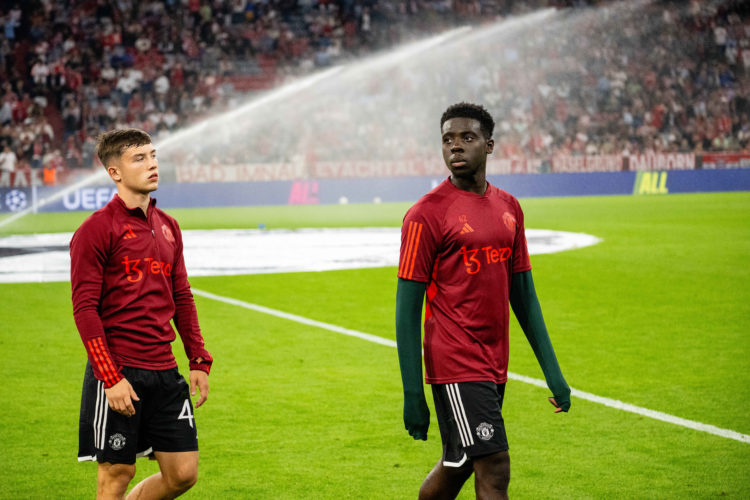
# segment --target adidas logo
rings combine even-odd
[[[468,223],[464,223],[464,225],[460,233],[461,234],[467,234],[473,232],[474,232],[474,230]]]
[[[132,239],[137,238],[137,236],[133,231],[131,227],[128,227],[126,226],[128,230],[126,234],[122,237],[125,239]]]

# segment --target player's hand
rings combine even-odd
[[[404,398],[404,423],[406,429],[415,440],[427,440],[427,436],[430,420],[430,413],[425,399],[424,394],[413,394],[405,393]]]
[[[569,396],[558,396],[557,398],[553,397],[548,398],[549,402],[556,408],[554,413],[568,412],[571,405]],[[558,400],[560,401],[558,404]]]
[[[113,411],[129,417],[135,415],[135,409],[133,405],[133,401],[140,401],[130,383],[124,378],[111,387],[104,389],[107,400],[110,407]]]
[[[190,370],[189,374],[190,386],[190,392],[192,396],[196,396],[196,387],[200,393],[200,397],[195,404],[195,408],[199,407],[207,400],[209,389],[208,374],[201,370]]]

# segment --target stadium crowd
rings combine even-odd
[[[616,154],[676,152],[731,151],[747,150],[750,144],[750,5],[746,2],[694,2],[630,2],[621,4],[616,16],[606,20],[606,14],[569,24],[560,23],[555,30],[545,30],[541,36],[520,41],[518,54],[497,63],[487,59],[486,66],[497,72],[519,71],[528,78],[487,79],[477,94],[489,103],[500,122],[502,132],[497,138],[502,156],[549,157],[558,154]],[[531,81],[533,92],[525,91]]]
[[[612,1],[423,0],[35,0],[20,2],[0,0],[0,170],[44,168],[46,182],[55,183],[55,171],[93,167],[96,134],[115,127],[136,126],[158,137],[232,107],[247,93],[266,89],[293,78],[428,34],[468,23],[479,24],[548,7],[577,9],[606,8]],[[630,2],[629,15],[613,29],[602,29],[601,22],[561,24],[554,30],[539,29],[504,48],[484,47],[470,97],[485,104],[498,122],[497,149],[502,157],[540,157],[558,154],[614,154],[653,151],[734,151],[750,149],[750,4],[738,0]],[[428,138],[413,145],[417,155]],[[440,83],[450,91],[451,80]]]

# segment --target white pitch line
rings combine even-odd
[[[193,288],[191,289],[194,294],[233,305],[278,317],[292,321],[320,328],[350,336],[360,338],[372,342],[392,347],[396,347],[396,342],[391,340],[374,335],[345,328],[335,325],[314,320],[278,310],[228,297],[221,296]]]
[[[750,443],[750,435],[743,434],[732,430],[720,428],[712,425],[686,419],[669,414],[634,405],[617,400],[601,396],[571,388],[571,395],[583,399],[616,409],[637,414],[676,425],[734,440],[747,443]],[[547,389],[546,381],[508,372],[508,376],[512,379]]]
[[[640,415],[672,424],[730,439],[750,444],[750,435],[740,433],[732,430],[720,428],[712,425],[686,419],[661,412],[645,408],[571,388],[572,396],[616,409]],[[395,348],[397,345],[395,341],[370,334],[311,319],[301,316],[232,298],[219,295],[193,288],[192,292],[196,295],[266,314],[311,326],[354,337],[375,343]],[[508,379],[522,382],[542,388],[547,389],[547,383],[542,380],[514,373],[508,372]]]

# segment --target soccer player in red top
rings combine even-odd
[[[205,403],[209,390],[208,375],[213,359],[205,348],[185,267],[181,232],[176,221],[158,208],[149,194],[158,188],[159,175],[155,149],[148,134],[136,128],[103,133],[98,140],[97,154],[117,187],[117,195],[104,207],[87,218],[75,233],[70,243],[72,299],[75,321],[88,356],[82,394],[79,436],[79,461],[94,460],[98,462],[97,499],[123,499],[128,485],[135,475],[135,457],[151,455],[158,461],[161,473],[150,476],[135,486],[127,498],[174,498],[188,490],[197,480],[198,456],[197,432],[190,395],[201,391],[195,408]],[[180,335],[190,364],[189,386],[179,372],[171,348],[175,336],[172,319]]]
[[[443,447],[441,459],[423,482],[419,492],[419,499],[454,499],[466,481],[474,472],[476,496],[482,499],[506,499],[510,473],[508,445],[501,411],[507,377],[509,302],[536,355],[553,396],[548,399],[556,408],[555,412],[568,411],[570,404],[570,390],[562,375],[545,327],[532,279],[521,206],[514,197],[486,181],[486,161],[494,146],[493,134],[494,120],[482,106],[460,102],[448,108],[441,117],[442,153],[451,176],[422,198],[406,213],[403,224],[398,277],[396,317],[398,353],[404,391],[404,424],[413,439],[426,439],[430,418],[422,383],[421,327],[422,302],[426,294],[424,357],[427,384],[431,384]]]

